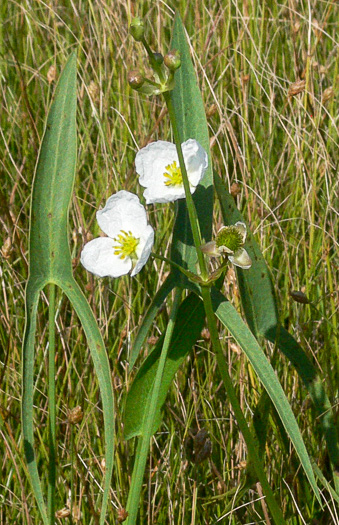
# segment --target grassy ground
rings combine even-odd
[[[128,36],[128,23],[133,15],[145,16],[152,45],[165,53],[169,47],[175,2],[63,0],[5,0],[1,3],[0,68],[1,110],[0,149],[1,265],[0,269],[1,359],[0,381],[1,437],[0,524],[18,523],[31,524],[41,523],[26,476],[20,424],[21,372],[21,348],[24,325],[24,288],[27,277],[29,198],[37,154],[55,82],[72,49],[78,48],[78,170],[70,220],[70,235],[76,280],[81,283],[102,329],[113,373],[117,410],[116,418],[117,444],[108,523],[116,523],[118,509],[125,506],[133,463],[133,442],[123,442],[121,425],[124,399],[132,377],[128,371],[128,356],[142,315],[169,271],[165,264],[154,260],[136,279],[96,280],[78,264],[82,244],[99,233],[94,212],[119,188],[140,193],[133,164],[136,151],[151,139],[171,140],[170,127],[159,98],[146,99],[131,91],[126,80],[129,69],[148,67],[141,47]],[[296,336],[317,368],[334,407],[338,394],[338,230],[337,226],[338,178],[337,90],[339,74],[336,41],[338,9],[333,1],[211,1],[180,3],[180,10],[191,40],[193,57],[208,116],[214,167],[229,186],[237,182],[240,192],[236,199],[262,249],[273,276],[284,325]],[[201,338],[175,380],[166,402],[163,425],[153,441],[143,493],[144,503],[140,524],[215,524],[270,523],[259,486],[254,486],[241,499],[239,492],[246,468],[246,447],[225,397],[208,338]],[[64,296],[58,295],[57,312],[58,510],[65,509],[73,487],[73,518],[60,518],[60,523],[97,524],[95,506],[102,480],[102,414],[98,389],[84,335]],[[323,511],[317,506],[299,470],[294,451],[286,445],[273,418],[266,451],[266,465],[270,480],[290,524],[339,524],[334,502],[325,490]],[[328,458],[309,399],[296,373],[281,355],[275,368],[299,423],[308,451],[328,476]],[[36,440],[41,472],[47,473],[47,306],[43,295],[39,313],[39,334],[36,345],[35,410]],[[221,333],[229,368],[245,413],[250,422],[261,388],[249,364],[227,333]],[[173,219],[173,206],[150,208],[150,219],[157,231],[156,249],[165,256]],[[213,446],[211,459],[195,466],[190,460],[190,440],[201,427],[207,430]],[[168,308],[160,311],[144,352],[145,356],[166,324]],[[239,306],[235,274],[230,270],[224,283],[229,297]],[[71,427],[67,417],[68,410],[81,405],[84,415],[81,423]],[[289,289],[305,291],[313,306],[293,302]],[[292,82],[305,79],[305,90],[294,96],[287,96]]]

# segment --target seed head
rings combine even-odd
[[[141,73],[137,70],[133,70],[128,73],[128,81],[130,85],[133,89],[139,89],[143,85],[145,80]]]
[[[304,80],[298,80],[289,86],[288,95],[290,97],[294,96],[304,91],[306,83],[306,81]]]

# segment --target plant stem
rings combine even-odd
[[[49,285],[49,342],[48,353],[49,357],[48,366],[48,388],[49,410],[49,463],[48,486],[48,517],[50,525],[55,525],[55,491],[56,469],[55,461],[56,457],[55,449],[56,445],[56,410],[55,387],[55,284],[51,283]]]
[[[136,456],[135,464],[133,470],[131,484],[126,508],[128,515],[126,525],[135,525],[139,508],[140,496],[146,463],[150,445],[150,441],[153,431],[154,420],[158,403],[159,393],[165,365],[170,344],[174,328],[175,321],[180,303],[182,291],[176,287],[175,292],[174,300],[170,316],[165,335],[156,375],[149,404],[146,408],[142,429],[142,433],[139,439]]]
[[[246,442],[250,458],[253,463],[253,466],[266,496],[267,503],[270,509],[276,525],[283,525],[285,522],[282,512],[275,499],[271,488],[267,480],[266,475],[262,466],[255,441],[248,426],[242,411],[230,377],[228,372],[224,355],[220,344],[216,321],[211,299],[210,288],[201,285],[201,296],[203,300],[208,326],[211,336],[212,346],[216,354],[218,366],[220,371],[226,392],[234,411],[237,422]],[[191,192],[181,147],[181,141],[177,125],[172,99],[170,93],[164,93],[164,97],[167,105],[169,115],[171,122],[181,170],[185,192],[186,202],[188,212],[195,246],[197,253],[199,266],[202,279],[206,280],[208,276],[207,268],[204,256],[200,248],[202,243],[198,219],[196,210]]]
[[[173,133],[182,174],[184,188],[185,190],[186,203],[195,246],[197,251],[198,261],[202,279],[206,279],[208,275],[207,269],[204,256],[200,248],[202,243],[199,223],[196,210],[190,190],[190,186],[181,147],[181,141],[176,121],[175,113],[170,92],[165,92],[164,97],[167,105],[168,111],[172,126]]]

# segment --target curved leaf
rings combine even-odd
[[[212,290],[212,300],[215,313],[224,326],[228,329],[235,339],[246,355],[259,378],[263,386],[269,395],[282,422],[295,448],[308,479],[319,501],[320,499],[310,460],[306,449],[297,423],[288,401],[271,365],[259,345],[255,337],[241,318],[231,303],[220,292],[214,288]]]
[[[335,479],[337,478],[335,472],[339,470],[339,454],[338,435],[331,404],[315,368],[308,358],[304,351],[294,338],[280,324],[275,293],[270,273],[259,247],[249,230],[246,243],[246,249],[252,259],[252,267],[247,270],[236,269],[242,304],[247,321],[255,336],[261,335],[271,342],[276,344],[293,365],[304,383],[309,393],[317,411],[317,420],[325,437]],[[218,175],[214,174],[215,184],[225,225],[233,224],[238,221],[245,222],[232,197],[229,193]]]
[[[106,453],[105,487],[99,523],[103,524],[107,507],[113,460],[113,426],[112,422],[113,404],[113,392],[108,362],[100,332],[88,305],[72,276],[71,256],[68,241],[68,211],[73,188],[76,162],[76,53],[69,58],[56,89],[54,101],[50,109],[40,152],[33,184],[30,224],[30,257],[29,276],[26,289],[26,322],[23,349],[23,374],[22,417],[25,452],[33,489],[41,514],[43,522],[47,524],[47,513],[38,472],[34,449],[33,408],[34,348],[36,328],[36,317],[40,291],[49,283],[55,283],[63,289],[74,303],[77,312],[83,324],[98,377],[99,387],[102,394],[104,410]]]

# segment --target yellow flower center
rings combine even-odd
[[[168,165],[165,169],[168,170],[163,174],[166,180],[165,181],[165,185],[168,186],[179,186],[183,184],[182,175],[180,167],[176,165],[178,164],[174,160],[173,163]]]
[[[130,257],[136,259],[137,257],[136,250],[141,239],[138,239],[133,236],[131,231],[126,232],[122,230],[114,240],[119,244],[113,247],[114,249],[114,254],[119,256],[122,260],[126,257]]]

